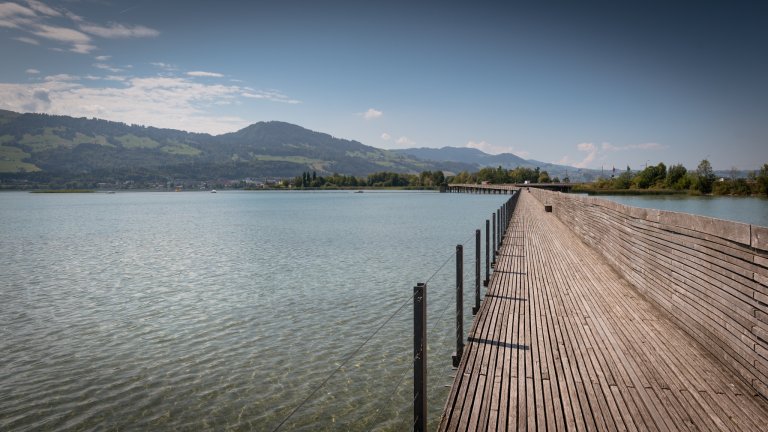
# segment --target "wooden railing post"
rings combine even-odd
[[[500,227],[499,234],[499,238],[502,239],[504,235],[504,231],[505,225],[503,221],[504,221],[504,215],[503,206],[504,205],[500,206],[498,211],[499,215]],[[498,243],[501,244],[501,241]]]
[[[480,283],[481,279],[480,272],[480,259],[481,237],[481,233],[478,228],[475,232],[475,287],[475,305],[473,308],[473,315],[479,311],[480,307]]]
[[[494,212],[492,215],[493,238],[492,239],[492,261],[491,266],[494,267],[496,262],[496,244],[497,246],[496,240],[497,236],[496,231],[496,215]]]
[[[456,248],[456,351],[452,357],[452,362],[454,367],[458,367],[463,353],[463,270],[463,245],[457,245]]]
[[[490,222],[487,218],[485,224],[485,273],[484,286],[488,286],[489,282],[490,266]]]
[[[498,211],[497,209],[497,218],[499,222],[498,224],[499,226],[497,240],[496,238],[497,244],[496,249],[498,254],[500,253],[500,249],[502,236],[501,234],[502,230],[501,211],[500,208]]]
[[[413,430],[420,432],[426,431],[427,419],[427,397],[426,393],[427,385],[427,373],[426,326],[427,328],[426,287],[426,283],[418,283],[414,288],[414,327],[414,378],[413,383],[414,405],[414,417]]]

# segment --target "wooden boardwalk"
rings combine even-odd
[[[663,311],[640,296],[634,288],[611,268],[599,254],[587,246],[527,192],[521,194],[484,301],[472,328],[439,427],[443,430],[768,430],[768,402],[675,325]]]

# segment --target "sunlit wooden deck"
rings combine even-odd
[[[551,213],[545,213],[543,207],[531,194],[522,192],[484,300],[469,334],[464,353],[439,426],[439,430],[744,430],[768,430],[768,402],[751,387],[727,368],[680,328],[657,306],[647,301],[595,251],[589,247]]]

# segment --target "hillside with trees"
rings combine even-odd
[[[82,188],[101,182],[149,182],[172,178],[198,180],[268,177],[290,178],[306,171],[327,175],[363,176],[384,171],[405,174],[415,174],[425,171],[443,170],[451,172],[472,169],[475,165],[453,162],[439,163],[421,160],[368,146],[356,141],[341,139],[283,122],[259,122],[236,132],[215,136],[169,129],[162,129],[102,120],[40,114],[21,114],[9,111],[0,111],[0,181],[21,181],[50,184],[74,184]]]

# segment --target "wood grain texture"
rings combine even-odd
[[[625,206],[596,199],[523,188],[483,301],[469,334],[467,345],[439,425],[439,430],[764,430],[768,420],[766,391],[768,311],[759,294],[767,288],[749,275],[766,271],[754,257],[766,257],[765,250],[756,249],[751,234],[739,237],[748,244],[717,236],[717,220],[687,224],[675,215],[675,227],[664,225],[665,216],[657,211],[631,211]],[[544,212],[543,202],[553,205],[553,213]]]

